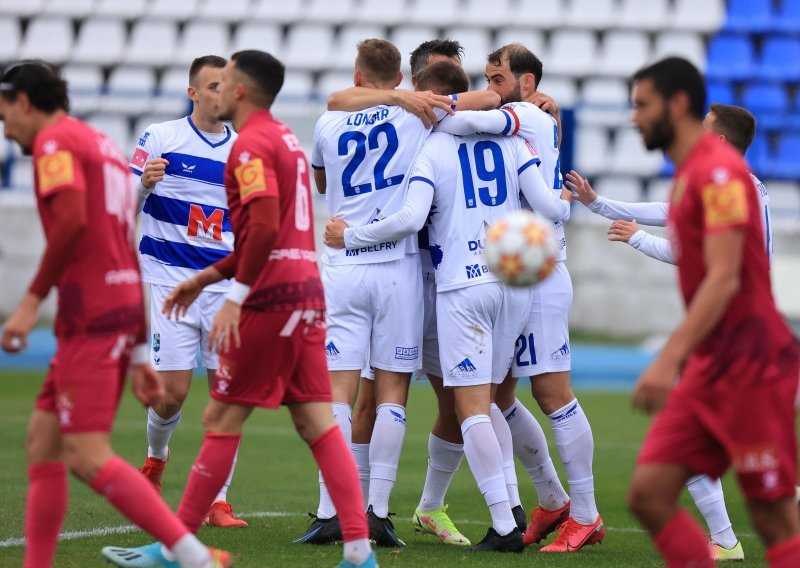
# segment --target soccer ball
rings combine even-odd
[[[521,287],[534,285],[546,278],[553,270],[556,260],[557,244],[552,222],[529,210],[518,210],[497,221],[489,227],[486,238],[485,255],[488,267],[499,279],[510,286]]]

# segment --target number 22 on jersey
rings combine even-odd
[[[342,157],[349,155],[350,144],[355,142],[355,150],[353,156],[342,172],[342,185],[345,198],[371,192],[374,186],[375,190],[398,186],[404,178],[403,174],[386,177],[386,168],[398,150],[398,139],[395,127],[389,123],[383,123],[372,128],[367,135],[359,131],[348,131],[343,133],[338,140],[338,155]],[[372,174],[372,182],[367,181],[353,185],[353,178],[363,178],[363,172],[359,175],[358,170],[370,154],[381,151],[379,134],[384,134],[386,145],[374,165]]]

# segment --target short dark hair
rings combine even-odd
[[[458,41],[447,39],[435,39],[424,42],[411,52],[410,57],[410,67],[412,76],[416,77],[421,70],[427,65],[431,57],[437,55],[452,58],[462,59],[464,54],[464,49]]]
[[[462,68],[450,61],[439,61],[423,68],[416,77],[416,85],[417,89],[425,91],[432,90],[435,94],[446,95],[465,92],[469,90],[469,80],[466,74]]]
[[[24,61],[12,65],[6,68],[0,80],[0,94],[8,102],[14,101],[20,92],[24,92],[34,107],[47,114],[51,114],[59,110],[69,111],[69,101],[67,83],[61,76],[58,70],[43,61]]]
[[[222,57],[214,55],[206,55],[194,59],[190,67],[189,74],[189,81],[190,85],[194,85],[201,69],[205,67],[222,68],[227,64],[227,60]]]
[[[234,53],[230,59],[235,62],[235,68],[244,74],[254,82],[257,88],[263,96],[262,100],[254,101],[268,109],[283,86],[285,74],[285,67],[279,60],[270,54],[259,50],[245,50]]]
[[[710,104],[710,110],[714,115],[713,130],[718,133],[724,135],[729,143],[739,150],[744,155],[751,144],[754,138],[756,130],[756,120],[753,114],[744,107],[717,103]]]
[[[706,101],[706,88],[704,79],[698,68],[686,59],[678,57],[669,57],[641,69],[634,74],[631,81],[631,87],[634,82],[649,79],[653,82],[656,90],[665,98],[670,98],[678,92],[683,91],[689,96],[689,111],[693,117],[702,120],[704,116]]]
[[[542,78],[543,70],[543,63],[535,54],[521,44],[517,43],[512,43],[501,47],[487,55],[487,61],[496,66],[501,66],[503,57],[508,57],[509,67],[510,71],[517,77],[526,73],[532,73],[535,78],[535,88],[537,88]]]
[[[387,40],[373,38],[361,41],[357,45],[356,67],[366,76],[367,80],[381,83],[395,80],[400,73],[401,55],[396,46]]]

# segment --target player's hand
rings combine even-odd
[[[154,158],[146,161],[141,178],[142,185],[147,189],[152,189],[155,184],[163,180],[165,176],[165,170],[169,163],[165,158]]]
[[[324,235],[324,244],[333,248],[341,249],[345,247],[344,232],[348,225],[340,217],[331,217],[327,222]]]
[[[628,242],[639,229],[639,225],[635,219],[631,221],[617,220],[612,223],[608,231],[608,240],[611,241]]]
[[[209,348],[218,352],[230,350],[230,341],[232,336],[236,349],[241,345],[238,327],[241,313],[241,306],[230,300],[226,300],[221,308],[217,313],[214,319],[208,340]]]
[[[1,344],[3,350],[9,353],[17,353],[26,348],[28,344],[27,340],[28,336],[35,326],[38,319],[38,309],[41,300],[35,295],[28,291],[21,301],[15,312],[8,318],[3,327],[2,340]]]
[[[576,199],[586,207],[597,199],[598,195],[595,190],[594,191],[587,179],[583,178],[577,171],[572,170],[567,175],[566,185],[572,190]]]
[[[420,118],[426,128],[438,125],[438,120],[433,109],[438,108],[451,114],[455,114],[451,106],[453,101],[450,97],[435,94],[431,91],[417,92],[419,91],[399,91],[399,106]]]
[[[653,414],[659,411],[665,405],[667,398],[675,385],[680,373],[680,365],[662,352],[658,357],[640,376],[632,395],[632,406],[648,414]]]
[[[560,107],[552,97],[542,92],[536,91],[527,98],[525,102],[531,103],[535,105],[552,116],[557,118],[560,114]]]
[[[131,384],[134,395],[146,408],[158,402],[165,396],[165,388],[162,379],[149,363],[146,364],[131,366]]]
[[[173,316],[177,320],[185,316],[189,307],[196,299],[202,291],[202,287],[195,276],[178,284],[168,295],[165,299],[162,308],[162,313],[170,320]]]

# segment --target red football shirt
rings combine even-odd
[[[246,204],[252,200],[264,197],[277,197],[279,201],[280,225],[274,246],[243,307],[263,311],[291,311],[301,309],[324,310],[324,298],[315,254],[308,162],[294,133],[284,124],[274,119],[269,111],[260,111],[251,115],[241,128],[226,165],[225,178],[231,222],[238,247],[246,240],[249,219]]]
[[[33,143],[34,175],[38,208],[47,240],[59,238],[58,234],[52,234],[52,222],[45,204],[49,197],[67,189],[81,191],[86,201],[88,225],[73,253],[71,260],[58,281],[58,308],[55,326],[55,335],[62,337],[80,334],[102,334],[119,332],[142,333],[144,323],[143,299],[134,242],[137,193],[124,156],[103,134],[74,118],[64,117],[56,123],[40,130]]]
[[[771,291],[769,261],[763,242],[763,232],[757,192],[744,160],[733,148],[713,134],[706,134],[695,146],[686,160],[676,172],[672,191],[668,222],[673,248],[676,252],[681,291],[686,305],[690,304],[706,274],[703,247],[704,236],[723,230],[741,229],[745,234],[740,286],[718,324],[696,348],[687,368],[711,381],[724,375],[756,380],[767,379],[761,371],[767,366],[784,368],[797,364],[797,348],[793,335],[777,310]]]

